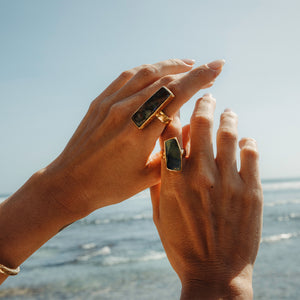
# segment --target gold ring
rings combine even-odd
[[[170,171],[178,171],[176,172],[182,171],[182,157],[185,156],[185,150],[180,148],[180,146],[177,138],[175,137],[174,137],[165,141],[164,142],[164,148],[163,159],[165,160],[167,169]]]
[[[162,111],[170,102],[175,96],[169,89],[163,86],[138,108],[138,110],[133,114],[131,118],[135,125],[140,129],[142,129],[150,123],[156,116],[160,121],[165,124],[169,124],[171,120],[168,116],[163,113]]]
[[[167,125],[173,120],[168,116],[161,110],[162,111],[160,111],[155,115],[157,118],[158,119],[164,124]]]

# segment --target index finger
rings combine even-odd
[[[217,60],[207,64],[203,65],[192,70],[190,72],[183,75],[179,78],[174,80],[167,85],[166,86],[172,91],[175,96],[171,103],[168,104],[166,108],[163,109],[164,113],[170,117],[172,117],[179,110],[181,106],[185,103],[195,94],[201,89],[214,80],[221,72],[225,62],[224,60]],[[153,132],[159,135],[166,126],[158,120],[154,120],[150,125],[148,130]]]

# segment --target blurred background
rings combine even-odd
[[[239,137],[250,136],[257,140],[261,156],[261,178],[291,177],[300,176],[300,141],[299,137],[300,119],[299,59],[300,47],[299,31],[300,25],[300,1],[255,0],[251,1],[166,1],[156,0],[150,1],[55,1],[10,1],[0,0],[0,34],[1,38],[0,73],[0,171],[0,191],[11,193],[32,173],[46,165],[60,153],[87,110],[89,103],[122,71],[144,63],[151,63],[170,58],[193,58],[198,65],[220,58],[227,60],[224,70],[211,91],[217,100],[216,121],[217,126],[220,113],[228,106],[239,115]],[[181,115],[184,124],[188,123],[194,104],[193,100],[183,107]],[[203,90],[194,99],[203,95]]]
[[[192,58],[199,65],[221,58],[226,60],[224,70],[210,91],[217,100],[215,130],[218,125],[220,113],[228,106],[239,115],[239,135],[254,137],[258,143],[266,199],[264,241],[273,245],[272,251],[262,246],[261,255],[266,255],[257,266],[258,272],[255,278],[258,299],[293,299],[300,291],[297,282],[300,274],[293,266],[292,260],[299,265],[299,257],[290,253],[291,249],[299,249],[300,200],[300,141],[299,137],[300,123],[299,55],[300,51],[300,2],[296,0],[208,1],[153,0],[149,1],[127,0],[104,1],[88,0],[36,1],[0,0],[0,198],[4,199],[26,181],[31,174],[48,164],[61,152],[86,112],[91,101],[113,80],[124,70],[146,63],[151,63],[170,58]],[[150,242],[155,240],[153,254],[133,254],[129,241],[126,257],[157,257],[153,260],[138,260],[139,264],[143,261],[158,262],[156,267],[163,266],[159,275],[154,267],[153,275],[154,284],[149,286],[149,294],[139,294],[147,284],[129,276],[126,262],[121,264],[126,275],[119,277],[120,282],[126,282],[125,278],[136,283],[130,293],[123,290],[117,295],[109,294],[117,288],[102,287],[105,292],[95,295],[102,299],[114,299],[126,295],[131,299],[172,299],[178,297],[179,284],[167,261],[152,223],[148,191],[139,201],[133,200],[104,212],[112,215],[106,218],[124,229],[122,221],[129,214],[137,235],[137,243],[141,242],[140,238],[145,237],[134,222],[146,221],[150,236],[140,249],[149,249]],[[43,260],[42,265],[47,266],[54,256],[76,249],[82,251],[93,251],[97,253],[91,259],[114,253],[114,249],[124,236],[115,227],[108,229],[119,233],[114,238],[117,244],[108,241],[98,244],[93,237],[87,237],[77,245],[70,244],[68,250],[61,248],[66,235],[82,236],[84,222],[69,228],[49,244],[34,256]],[[53,299],[76,299],[76,294],[68,294],[77,285],[73,282],[70,289],[66,290],[57,298],[50,293],[28,292],[28,299]],[[207,91],[201,91],[181,109],[182,124],[188,123],[196,99]],[[28,275],[7,282],[7,287],[29,287]],[[99,232],[103,218],[102,212],[97,212],[97,216],[90,216],[87,221],[94,225],[95,232]],[[29,271],[39,266],[33,258],[27,262]],[[280,261],[282,267],[277,270],[271,267],[275,259]],[[113,273],[111,268],[104,272],[104,277],[114,278]],[[277,285],[276,294],[272,286],[276,278],[281,278]],[[137,270],[149,270],[149,265],[138,266]],[[157,296],[169,287],[164,298]],[[170,281],[161,279],[165,271]],[[65,270],[60,272],[67,278],[69,273]],[[144,277],[136,271],[129,274]],[[84,287],[83,295],[91,289]],[[116,276],[124,273],[117,269]],[[82,254],[76,252],[75,260]],[[66,262],[62,256],[60,263]],[[153,295],[153,290],[160,291]]]

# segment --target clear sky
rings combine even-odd
[[[123,70],[145,63],[150,63],[170,58],[194,58],[199,65],[222,57],[227,61],[223,72],[210,92],[217,98],[216,122],[217,126],[220,114],[227,106],[239,114],[239,136],[252,136],[257,140],[261,156],[261,174],[263,178],[275,178],[300,176],[300,78],[299,74],[300,32],[300,1],[258,0],[247,1],[219,0],[202,1],[156,0],[147,1],[135,0],[94,1],[90,0],[78,1],[70,0],[32,1],[0,0],[0,193],[14,192],[32,173],[45,166],[61,152],[87,110],[89,103]],[[188,123],[196,99],[205,92],[201,91],[181,111],[183,123]]]

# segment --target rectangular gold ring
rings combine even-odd
[[[140,129],[142,129],[146,126],[155,118],[156,114],[163,110],[164,107],[175,97],[173,93],[167,88],[163,86],[144,103],[140,106],[138,110],[133,114],[132,119],[132,120],[136,126]]]

